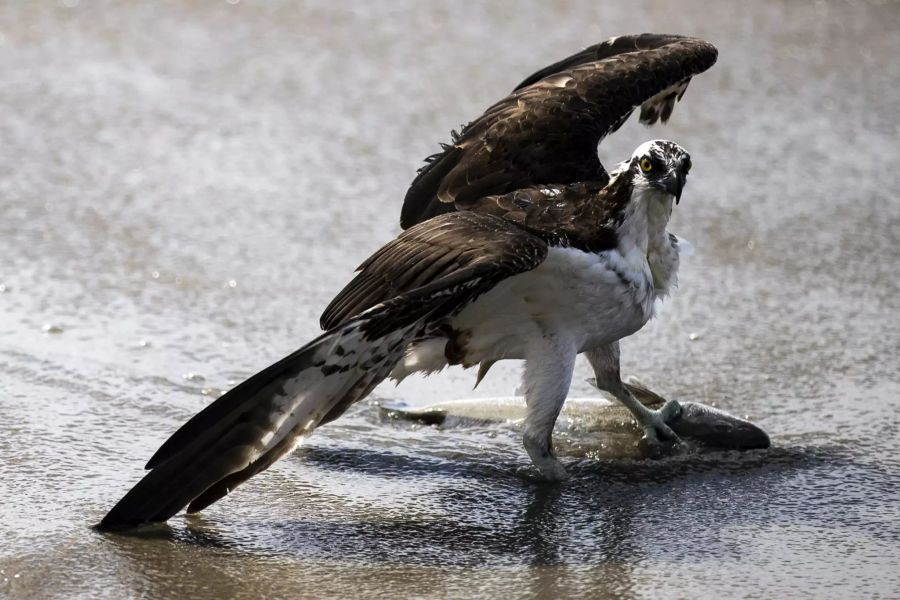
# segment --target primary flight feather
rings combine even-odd
[[[597,44],[545,68],[528,77],[509,95],[486,110],[484,114],[464,127],[440,153],[429,157],[407,192],[401,214],[401,226],[405,228],[488,195],[503,194],[537,184],[587,182],[606,183],[610,177],[597,156],[597,144],[623,124],[636,108],[640,107],[640,121],[648,125],[668,120],[676,103],[683,95],[692,77],[711,67],[717,59],[717,48],[700,39],[674,35],[644,34],[615,37]]]

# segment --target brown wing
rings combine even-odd
[[[166,520],[186,506],[194,513],[221,498],[243,482],[262,471],[289,452],[316,427],[333,420],[366,395],[389,374],[409,343],[427,336],[449,316],[504,279],[539,265],[547,255],[547,243],[512,222],[496,216],[460,212],[439,217],[405,232],[366,261],[361,272],[334,301],[322,320],[328,331],[289,356],[249,378],[198,413],[167,440],[147,463],[148,473],[110,511],[99,524],[100,529],[120,529]]]
[[[321,328],[329,330],[375,306],[400,297],[413,313],[414,298],[421,298],[430,312],[444,310],[429,290],[454,290],[444,301],[450,306],[459,306],[465,298],[482,293],[504,278],[532,269],[543,261],[547,253],[547,242],[513,222],[495,215],[460,212],[440,216],[411,228],[376,252],[358,268],[359,273],[331,302],[320,319]]]
[[[506,193],[535,184],[606,181],[608,177],[597,156],[596,145],[609,133],[619,128],[637,106],[641,106],[641,121],[647,124],[668,120],[676,101],[681,97],[691,77],[711,67],[717,58],[716,48],[703,40],[679,36],[646,34],[635,36],[623,36],[603,42],[539,71],[525,80],[513,93],[491,107],[480,117],[465,127],[441,153],[431,157],[408,189],[401,215],[401,226],[406,228],[438,214],[454,210],[454,203],[470,202],[483,196]]]
[[[550,184],[523,188],[507,194],[487,196],[468,203],[457,203],[457,209],[500,216],[517,224],[552,245],[565,246],[596,252],[616,247],[618,241],[616,230],[621,223],[624,215],[625,204],[630,196],[630,190],[621,190],[622,186],[631,186],[631,177],[621,177],[611,184],[605,185],[595,182],[588,182],[569,184]]]

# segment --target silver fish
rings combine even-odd
[[[641,430],[622,404],[597,397],[581,398],[573,397],[565,401],[554,438],[557,452],[564,455],[600,458],[657,458],[652,449],[641,443]],[[695,452],[762,449],[770,447],[770,439],[766,432],[755,424],[712,406],[693,402],[681,402],[682,413],[668,424],[683,441],[682,451]],[[378,408],[384,419],[412,421],[442,428],[467,427],[501,423],[516,427],[525,418],[525,401],[520,395],[447,401],[416,407],[400,404],[385,403]],[[633,380],[625,385],[643,404],[654,409],[663,405],[665,399]]]

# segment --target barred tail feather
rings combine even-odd
[[[391,372],[419,327],[416,322],[375,337],[366,328],[367,320],[360,317],[332,330],[242,383],[205,408],[177,431],[148,462],[149,473],[123,497],[98,525],[101,530],[125,529],[152,522],[165,521],[187,506],[189,512],[199,511],[226,495],[238,485],[290,452],[320,424],[334,419],[367,394]]]

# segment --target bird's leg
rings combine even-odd
[[[667,423],[677,418],[681,413],[681,406],[676,400],[666,400],[658,410],[653,410],[641,403],[621,380],[619,364],[619,343],[615,343],[585,352],[587,358],[594,370],[598,388],[610,393],[628,409],[643,431],[644,441],[657,451],[661,451],[679,442],[679,438],[672,430]]]
[[[544,337],[541,345],[526,360],[524,372],[524,391],[527,408],[524,426],[523,443],[534,465],[546,480],[557,481],[567,478],[566,470],[556,457],[552,447],[552,430],[568,393],[577,354],[574,345],[551,337]]]

